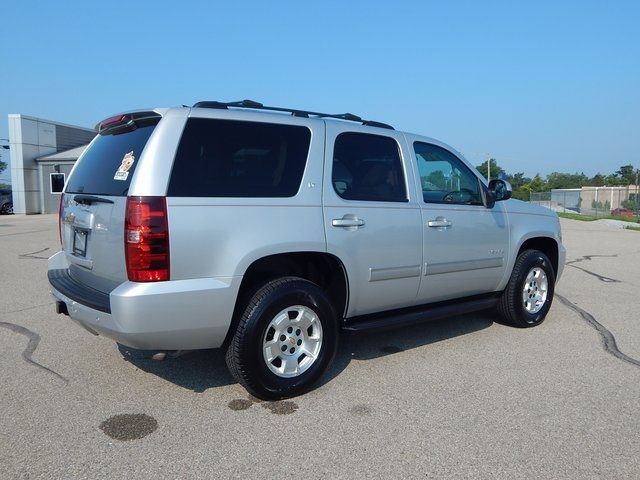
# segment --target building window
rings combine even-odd
[[[65,180],[65,173],[50,173],[50,192],[53,194],[62,193],[64,188]]]

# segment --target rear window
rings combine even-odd
[[[134,130],[118,133],[112,133],[100,134],[86,151],[80,160],[68,181],[66,193],[82,193],[113,196],[126,196],[129,188],[130,183],[142,151],[155,127],[158,122],[158,118],[146,122]]]
[[[179,197],[293,197],[299,189],[307,158],[311,135],[309,128],[300,126],[214,119],[191,118],[187,122],[176,154],[167,195]]]

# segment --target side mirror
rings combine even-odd
[[[512,195],[512,187],[510,183],[504,180],[498,179],[494,179],[489,182],[488,188],[489,192],[492,192],[495,199],[495,201],[501,201],[509,199]]]

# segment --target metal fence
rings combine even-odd
[[[585,187],[578,189],[556,189],[546,192],[530,192],[530,202],[544,206],[557,212],[571,213],[594,216],[604,218],[610,217],[626,219],[637,222],[640,215],[640,198],[637,185],[621,187]]]

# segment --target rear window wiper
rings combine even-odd
[[[77,203],[82,204],[86,204],[88,205],[96,203],[104,203],[111,204],[115,203],[112,200],[92,195],[82,194],[76,194],[73,200]]]

